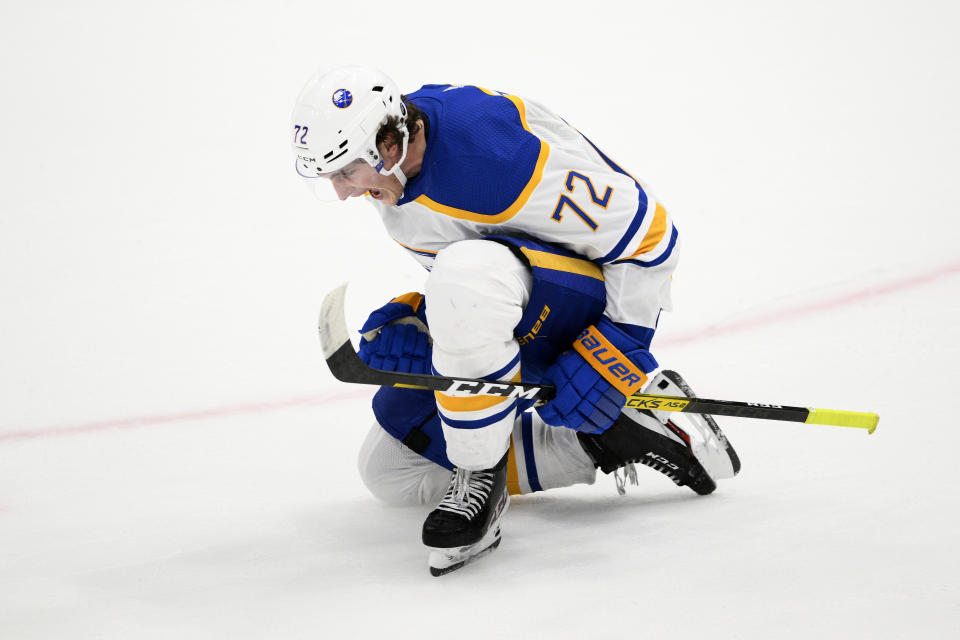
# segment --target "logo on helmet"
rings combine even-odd
[[[353,97],[352,93],[346,89],[338,89],[333,94],[332,101],[335,106],[342,109],[349,107],[352,103]]]

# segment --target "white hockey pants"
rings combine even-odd
[[[519,415],[514,423],[509,454],[507,481],[509,491],[513,495],[595,482],[597,472],[594,465],[579,443],[576,432],[567,428],[547,425],[534,413],[528,413],[523,420]],[[374,496],[391,505],[436,505],[450,484],[451,471],[413,451],[378,425],[374,423],[361,447],[358,457],[358,467],[363,482]]]
[[[533,280],[529,270],[506,246],[488,240],[466,240],[451,245],[439,252],[426,285],[427,315],[433,342],[433,367],[440,375],[511,381],[520,379],[519,346],[513,335],[530,295]],[[498,396],[452,397],[438,392],[436,396],[449,459],[456,466],[474,470],[492,467],[506,453],[516,414],[516,401]]]

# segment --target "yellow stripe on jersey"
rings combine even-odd
[[[667,217],[665,209],[657,202],[654,218],[647,232],[636,251],[631,255],[620,260],[625,260],[635,258],[654,249],[662,241],[667,229]]]
[[[505,210],[497,214],[481,214],[441,204],[424,195],[418,196],[414,201],[436,212],[456,218],[480,223],[497,224],[505,222],[513,217],[523,208],[542,179],[544,169],[549,153],[549,144],[540,139],[540,152],[530,179],[515,201]],[[476,88],[490,95],[503,97],[511,101],[517,108],[523,128],[535,136],[531,130],[526,120],[525,107],[521,99],[515,96],[502,94],[478,87]]]
[[[476,88],[485,93],[492,96],[497,96],[506,98],[514,103],[519,113],[522,125],[527,131],[531,131],[525,117],[525,106],[520,98],[516,96],[505,94],[487,89],[482,87],[476,86]]]
[[[449,411],[477,411],[487,409],[505,401],[510,399],[504,396],[490,395],[460,396],[451,396],[435,390],[435,396],[438,404],[443,408]]]
[[[511,434],[508,452],[507,475],[507,487],[509,495],[518,495],[522,494],[522,490],[519,484],[519,477],[516,459],[516,450],[514,444],[513,437]]]
[[[568,272],[586,276],[600,280],[604,280],[601,267],[589,261],[521,247],[522,251],[532,266]]]
[[[398,244],[403,247],[407,249],[416,253],[424,253],[433,255],[437,255],[438,251],[433,251],[422,249],[418,249],[407,245],[396,240],[393,240]]]
[[[426,195],[420,195],[414,201],[432,210],[454,218],[468,220],[474,222],[490,224],[497,224],[508,221],[518,213],[526,204],[535,188],[539,185],[549,152],[549,145],[541,140],[541,147],[540,154],[531,178],[516,200],[505,210],[497,214],[481,214],[441,204],[434,201]]]

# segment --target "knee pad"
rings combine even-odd
[[[495,242],[484,240],[466,240],[452,244],[439,252],[426,285],[427,311],[431,334],[435,343],[448,348],[455,344],[459,350],[469,351],[495,341],[500,342],[512,340],[512,331],[519,321],[530,295],[532,280],[529,268],[506,247]]]
[[[519,346],[514,337],[514,329],[520,321],[532,287],[532,276],[528,267],[505,246],[487,240],[469,240],[452,244],[439,253],[426,285],[427,313],[433,341],[433,366],[440,374],[469,377],[484,377],[496,375],[496,379],[512,379],[520,370]],[[453,464],[470,469],[490,468],[505,452],[515,410],[515,401],[498,397],[481,397],[482,406],[468,406],[456,398],[446,398],[438,393],[438,407],[442,419],[448,457]]]

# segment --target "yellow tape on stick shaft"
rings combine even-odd
[[[841,426],[867,429],[872,434],[878,425],[879,417],[876,413],[810,408],[808,408],[810,414],[804,423],[813,424],[835,426]]]

